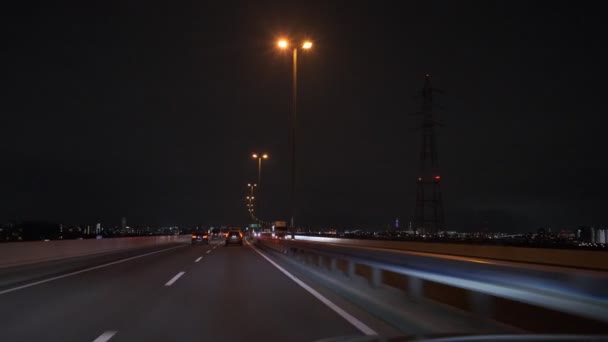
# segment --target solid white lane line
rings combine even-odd
[[[202,256],[198,258],[195,260],[195,262],[199,262],[203,257]]]
[[[105,342],[111,339],[117,332],[118,331],[107,331],[103,333],[92,342]]]
[[[177,274],[170,280],[164,285],[166,286],[170,286],[177,281],[180,277],[184,275],[186,273],[183,271]]]
[[[208,255],[211,251],[212,250],[207,250],[206,252]]]
[[[374,330],[353,316],[308,285],[293,275],[250,244],[249,242],[246,243],[257,253],[265,259],[285,275],[331,309],[344,319],[350,323],[365,335],[379,335]]]
[[[177,246],[168,248],[157,251],[152,252],[127,258],[93,267],[82,270],[69,273],[30,283],[16,287],[0,291],[0,295],[23,289],[33,286],[45,283],[75,275],[106,267],[139,258],[159,253],[173,249],[180,248],[187,246],[188,245],[181,245]]]

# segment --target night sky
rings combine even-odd
[[[262,217],[271,220],[288,218],[288,123],[291,76],[290,56],[274,48],[277,37],[312,38],[315,48],[300,57],[298,117],[298,225],[384,228],[398,216],[404,226],[414,213],[420,134],[416,93],[423,85],[425,72],[431,74],[433,85],[446,93],[440,97],[438,144],[447,227],[456,230],[530,231],[542,227],[562,228],[585,224],[608,224],[608,164],[606,160],[606,24],[602,9],[576,2],[402,1],[398,2],[264,3],[121,1],[29,3],[2,10],[2,87],[0,106],[0,221],[45,220],[60,222],[118,224],[124,215],[132,224],[246,224],[245,185],[257,177],[257,163],[249,156],[253,152],[268,152],[271,158],[263,163]]]

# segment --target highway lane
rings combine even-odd
[[[157,301],[153,309],[147,312],[134,324],[123,324],[120,335],[116,335],[116,341],[131,341],[136,340],[157,341],[180,340],[179,336],[186,336],[190,340],[223,341],[262,340],[271,341],[312,341],[326,337],[346,335],[362,335],[356,329],[289,279],[247,246],[222,246],[213,251],[210,256],[202,261],[203,267],[197,267],[184,277],[183,281],[176,282],[173,289]]]
[[[160,293],[164,285],[175,272],[189,263],[193,263],[194,258],[202,253],[206,246],[185,246],[150,255],[52,281],[13,292],[0,295],[0,327],[3,334],[2,339],[8,341],[33,341],[37,340],[54,341],[92,341],[106,326],[105,321],[112,317],[119,317],[123,315],[135,315]]]
[[[5,267],[0,267],[0,293],[7,289],[14,288],[20,285],[29,284],[39,281],[44,280],[93,267],[98,266],[117,261],[161,251],[178,246],[182,246],[184,243],[175,243],[173,244],[159,245],[140,248],[102,253],[91,255],[61,259],[52,261],[33,263],[21,266]]]
[[[310,341],[321,338],[346,335],[362,335],[360,331],[279,271],[250,247],[200,246],[185,246],[114,264],[0,295],[0,329],[3,341],[91,341],[97,340],[124,341],[183,341],[212,340],[225,341],[257,339],[270,340]]]

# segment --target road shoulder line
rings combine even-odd
[[[251,245],[251,243],[247,242],[248,245],[257,253],[285,275],[328,307],[364,334],[367,335],[378,335],[378,333],[364,323],[359,320],[331,301],[298,278],[293,275],[264,254],[256,248]]]

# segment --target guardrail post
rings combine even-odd
[[[382,282],[381,269],[380,269],[377,267],[372,267],[371,272],[372,272],[371,276],[370,283],[373,288],[377,288],[381,287]]]
[[[468,298],[472,311],[477,314],[484,317],[494,317],[494,302],[491,296],[486,294],[474,291],[468,291]]]
[[[409,277],[408,278],[408,293],[411,297],[415,299],[419,299],[423,298],[423,280],[419,278],[411,276]]]
[[[355,263],[351,261],[347,261],[347,276],[350,278],[354,278],[355,274]]]

